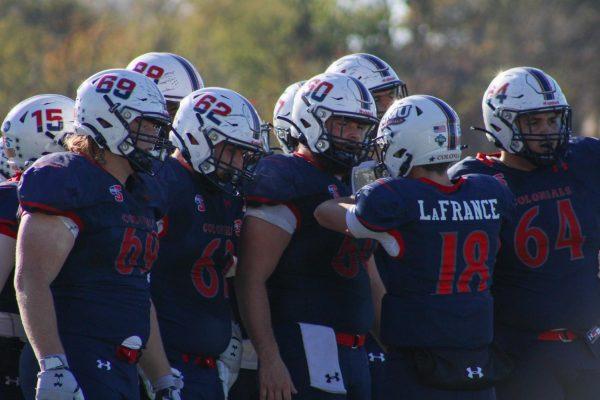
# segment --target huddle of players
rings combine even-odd
[[[224,88],[206,88],[194,67],[184,58],[169,53],[148,53],[137,58],[125,69],[96,73],[79,87],[76,102],[59,95],[41,95],[24,101],[11,110],[2,127],[7,164],[18,174],[0,186],[0,244],[4,253],[2,273],[11,272],[17,250],[15,287],[28,342],[20,357],[20,384],[26,399],[138,399],[138,372],[145,377],[148,396],[160,399],[224,399],[237,376],[242,338],[232,316],[227,278],[234,275],[239,314],[258,357],[258,389],[238,383],[228,398],[301,399],[590,399],[600,395],[600,283],[598,279],[599,217],[600,144],[594,139],[571,139],[571,111],[558,84],[544,72],[533,68],[514,68],[499,74],[486,90],[482,104],[486,135],[502,152],[461,160],[460,121],[453,108],[430,95],[408,95],[405,85],[385,62],[369,54],[351,54],[333,63],[325,73],[287,87],[274,108],[274,131],[286,154],[269,154],[267,130],[253,106],[241,95]],[[4,391],[16,390],[14,368],[20,349],[17,309],[10,283],[2,291],[0,330],[4,347],[13,354]]]

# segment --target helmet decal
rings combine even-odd
[[[383,63],[380,59],[370,54],[361,53],[360,56],[361,57],[367,60],[371,63],[376,67],[378,73],[380,73],[382,77],[386,77],[390,76],[389,67]]]
[[[457,134],[456,129],[457,117],[455,112],[449,108],[447,104],[432,96],[426,96],[425,97],[430,100],[438,106],[442,111],[446,115],[448,123],[448,149],[451,150],[456,149],[457,141]]]
[[[525,70],[531,74],[536,80],[540,86],[541,92],[544,96],[544,100],[554,100],[554,89],[546,77],[544,73],[537,69],[533,68],[525,68]]]
[[[370,105],[372,97],[367,89],[357,78],[350,76],[351,80],[355,82],[356,86],[358,89],[360,95],[360,99],[361,107],[364,110],[370,110]]]

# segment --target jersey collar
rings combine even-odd
[[[466,179],[462,176],[456,180],[453,184],[449,186],[440,184],[434,181],[424,177],[419,178],[419,181],[434,187],[438,190],[444,193],[453,193],[459,189]]]

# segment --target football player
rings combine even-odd
[[[0,398],[21,399],[22,397],[19,385],[19,358],[25,335],[19,315],[14,286],[15,241],[18,228],[17,212],[18,208],[17,187],[20,176],[24,169],[42,155],[65,150],[60,144],[65,134],[73,131],[74,100],[64,96],[52,94],[43,94],[26,99],[11,109],[2,125],[2,150],[11,155],[1,154],[8,174],[16,176],[0,184],[0,280],[0,353],[4,355],[0,367],[0,377],[4,378],[0,383]]]
[[[273,127],[275,135],[284,153],[289,154],[294,152],[298,144],[298,135],[297,130],[292,127],[291,115],[292,115],[294,97],[297,92],[306,81],[299,81],[287,87],[276,102],[273,114]]]
[[[126,68],[143,74],[150,78],[157,84],[167,103],[167,108],[172,121],[182,99],[191,93],[204,87],[203,79],[193,64],[183,57],[172,53],[156,52],[151,52],[140,55],[129,63]]]
[[[289,155],[274,155],[263,158],[257,167],[255,180],[247,188],[248,207],[241,240],[240,265],[236,277],[238,301],[243,321],[258,354],[260,399],[303,399],[370,399],[370,380],[367,359],[364,347],[365,334],[373,325],[374,311],[368,274],[375,270],[372,260],[374,241],[352,239],[318,226],[313,216],[314,208],[326,199],[350,195],[347,179],[351,168],[368,156],[368,135],[377,122],[374,100],[365,86],[356,79],[347,75],[326,73],[314,77],[305,83],[295,95],[291,120],[301,135],[296,153]]]
[[[361,81],[373,95],[377,110],[377,117],[381,118],[394,101],[407,96],[408,92],[405,82],[400,79],[394,69],[384,61],[374,55],[363,53],[358,53],[345,56],[335,61],[327,68],[326,72],[340,73],[347,74]],[[375,130],[373,134],[378,133]]]
[[[151,301],[147,275],[157,258],[158,246],[156,219],[164,207],[160,190],[139,180],[138,173],[152,173],[154,159],[161,159],[168,149],[167,126],[169,119],[164,98],[154,83],[143,75],[126,70],[106,70],[85,81],[78,89],[76,102],[75,133],[63,139],[68,152],[54,153],[40,158],[23,173],[18,190],[21,217],[17,239],[15,284],[19,308],[29,343],[24,348],[20,367],[25,399],[84,399],[137,399],[139,395],[136,364],[140,358],[142,347],[146,348],[141,363],[155,385],[158,399],[178,399],[177,385],[163,350]],[[55,113],[43,113],[43,123],[59,123]]]
[[[500,359],[491,347],[493,303],[489,289],[502,223],[510,217],[514,199],[509,189],[487,175],[472,175],[450,182],[446,170],[451,163],[460,159],[460,122],[454,110],[441,100],[432,96],[418,95],[405,98],[394,103],[381,120],[377,140],[381,153],[380,176],[389,175],[362,188],[355,198],[332,199],[317,207],[315,216],[320,225],[355,238],[369,238],[379,241],[390,257],[387,274],[387,293],[382,301],[381,338],[390,350],[385,372],[384,391],[386,399],[457,399],[494,399],[493,386]]]
[[[376,105],[378,118],[381,118],[394,101],[407,96],[408,92],[405,82],[401,80],[391,66],[379,58],[370,54],[358,53],[345,56],[335,61],[328,67],[327,71],[347,74],[361,81],[373,95]],[[365,346],[368,356],[372,382],[372,400],[386,400],[385,393],[381,392],[383,375],[385,367],[386,355],[385,349],[374,339],[372,335],[368,334]],[[384,284],[387,259],[387,254],[383,248],[378,247],[374,255],[377,267]],[[370,160],[355,169],[359,170],[366,166],[373,167],[375,160]],[[377,129],[373,129],[373,135],[377,135]],[[376,158],[373,153],[370,158]],[[361,188],[357,186],[354,191]]]
[[[240,192],[244,181],[252,178],[251,170],[260,157],[268,151],[268,135],[254,107],[241,95],[229,89],[210,87],[195,91],[183,99],[174,120],[171,139],[178,149],[167,160],[159,175],[165,181],[168,194],[169,208],[162,221],[160,236],[160,249],[151,282],[152,296],[156,308],[162,338],[170,363],[185,376],[184,399],[224,400],[224,392],[217,368],[221,354],[227,348],[232,336],[232,314],[226,277],[236,263],[236,253],[243,215],[243,199]],[[241,353],[241,340],[237,337],[226,355],[234,352]]]
[[[516,368],[508,381],[497,386],[498,399],[597,399],[600,395],[600,283],[598,277],[598,252],[600,245],[600,141],[592,138],[571,138],[571,110],[558,83],[542,70],[528,67],[519,67],[504,71],[494,78],[484,94],[482,105],[486,136],[500,149],[500,153],[467,158],[450,170],[453,177],[474,173],[491,175],[509,187],[517,197],[516,218],[503,236],[494,279],[495,321],[495,338],[515,358]]]

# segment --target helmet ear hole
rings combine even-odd
[[[190,132],[187,132],[186,134],[188,139],[192,145],[198,145],[199,143]]]
[[[300,120],[304,128],[308,128],[312,125],[309,122],[304,119],[302,119]]]
[[[404,177],[410,169],[413,157],[411,153],[406,153],[405,161],[402,164],[399,170],[399,176],[400,176]]]
[[[402,148],[395,152],[393,155],[394,158],[400,158],[406,153],[406,149],[404,148]]]
[[[97,122],[105,129],[113,127],[113,125],[109,123],[109,122],[102,118],[96,118]]]

